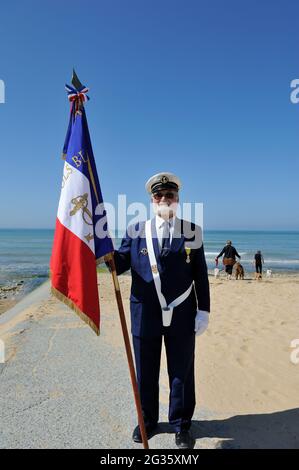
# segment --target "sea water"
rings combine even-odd
[[[231,240],[241,257],[241,262],[246,272],[252,272],[254,268],[252,262],[257,249],[262,252],[265,262],[264,269],[271,269],[274,274],[299,273],[299,232],[283,231],[235,231],[205,230],[204,235],[204,247],[208,267],[211,273],[215,265],[215,256],[219,254],[228,239]],[[49,264],[54,234],[54,230],[48,229],[0,229],[0,286],[6,286],[24,280],[24,292],[30,291],[46,280],[49,275]],[[116,238],[114,242],[116,249],[120,246],[122,238]],[[222,268],[221,259],[218,267]]]

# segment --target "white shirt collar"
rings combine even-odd
[[[156,225],[159,229],[160,228],[164,225],[165,220],[158,215],[156,215]],[[173,227],[175,222],[176,216],[175,216],[168,220],[168,221],[170,225],[170,227]]]

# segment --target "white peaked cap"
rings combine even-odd
[[[156,174],[153,176],[146,182],[145,187],[148,193],[151,194],[154,192],[165,189],[173,189],[179,191],[182,185],[180,180],[177,176],[172,173],[166,172],[163,172]]]

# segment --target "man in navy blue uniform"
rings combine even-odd
[[[155,216],[152,220],[136,224],[129,227],[119,250],[115,252],[115,262],[118,275],[131,269],[132,281],[130,302],[131,312],[131,329],[132,333],[138,384],[147,435],[149,439],[155,432],[159,417],[159,380],[161,349],[163,336],[166,350],[170,392],[169,403],[169,421],[175,432],[175,443],[180,448],[192,448],[194,444],[190,429],[195,406],[194,357],[195,347],[195,336],[201,334],[208,326],[210,306],[209,287],[207,269],[202,242],[202,233],[200,227],[176,217],[176,211],[179,200],[179,191],[181,184],[179,178],[170,173],[160,173],[147,180],[146,188],[150,195]],[[139,426],[133,432],[133,442],[142,442]]]

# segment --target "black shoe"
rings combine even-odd
[[[178,448],[183,449],[192,449],[194,446],[194,440],[189,430],[186,430],[178,432],[175,435],[175,442]]]
[[[140,430],[139,425],[134,429],[133,433],[132,438],[134,442],[138,443],[142,443],[142,438]],[[157,427],[157,424],[153,424],[155,425],[146,425],[145,427],[148,440],[149,439],[153,436],[154,432],[154,431]]]

